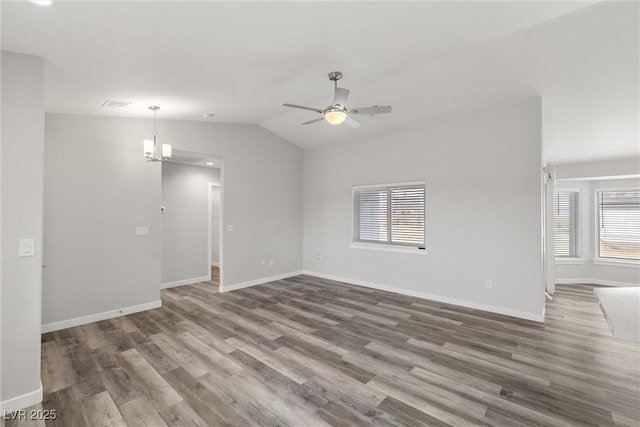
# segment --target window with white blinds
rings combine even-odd
[[[354,213],[353,218],[353,241],[363,243],[373,243],[424,248],[425,242],[425,186],[423,182],[418,184],[403,184],[368,187],[354,187],[353,198]]]
[[[625,260],[640,260],[640,190],[631,190],[627,191],[601,191],[597,193],[598,225],[598,253],[600,258],[609,258]]]
[[[554,194],[554,204],[553,208],[554,218],[554,237],[555,257],[561,258],[563,257],[576,258],[578,255],[577,251],[578,229],[578,191],[556,191]]]

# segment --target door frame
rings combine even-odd
[[[218,244],[219,258],[217,264],[218,267],[221,271],[222,261],[222,226],[221,228],[222,220],[222,187],[220,183],[208,182],[208,210],[209,214],[208,221],[208,254],[209,280],[211,280],[211,267],[213,264],[211,260],[212,254],[212,234],[213,228],[212,217],[213,211],[212,206],[213,198],[212,194],[214,189],[218,188],[220,192],[220,200],[218,208],[218,216],[219,220],[218,227]]]

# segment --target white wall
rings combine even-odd
[[[117,315],[121,308],[124,312],[147,308],[158,303],[161,280],[161,164],[144,162],[142,154],[142,140],[149,137],[153,122],[148,119],[130,119],[54,114],[47,114],[46,130],[45,193],[45,258],[47,266],[43,289],[43,319],[45,331]],[[255,125],[241,125],[159,120],[158,135],[162,143],[170,143],[177,149],[224,157],[225,184],[223,205],[225,219],[236,229],[225,234],[223,275],[227,289],[273,276],[291,274],[301,270],[302,214],[302,150]],[[135,237],[135,227],[150,227],[150,237]],[[262,266],[260,262],[266,256],[274,257],[274,265]]]
[[[191,283],[206,280],[210,273],[209,244],[209,203],[210,183],[220,184],[220,169],[209,168],[172,163],[163,163],[162,168],[162,205],[167,209],[162,216],[162,267],[161,280],[164,287],[179,284]]]
[[[415,127],[365,140],[307,150],[304,157],[304,268],[308,271],[422,296],[542,321],[543,305],[541,206],[542,189],[541,156],[541,114],[539,101]],[[351,248],[352,187],[356,185],[399,182],[417,180],[426,181],[426,256]],[[485,288],[485,279],[493,279],[493,289]],[[316,255],[321,255],[321,262],[316,261]]]
[[[2,80],[1,118],[2,122],[1,140],[0,177],[1,188],[0,195],[1,265],[0,280],[1,284],[0,335],[0,411],[16,410],[38,402],[43,398],[40,380],[40,326],[41,312],[43,225],[44,85],[42,58],[31,56],[2,52],[1,68]],[[18,239],[35,239],[35,257],[18,257]]]
[[[578,260],[557,260],[555,267],[556,283],[591,283],[613,285],[640,285],[640,268],[636,265],[604,265],[593,262],[597,255],[597,233],[596,200],[595,193],[604,189],[640,188],[640,179],[592,180],[577,180],[557,180],[555,190],[576,190],[580,191],[579,200],[578,225],[579,229],[578,244]],[[618,174],[622,175],[619,170],[605,168],[608,174],[614,175]],[[595,176],[596,170],[586,171],[588,175]],[[559,165],[559,173],[563,171],[563,167]],[[577,167],[571,165],[572,170]]]

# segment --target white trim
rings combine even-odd
[[[422,185],[426,185],[426,181],[422,180],[418,181],[408,181],[404,182],[384,183],[377,184],[357,185],[352,186],[352,193],[358,189],[366,189],[383,188],[399,186]]]
[[[209,192],[208,197],[209,205],[208,209],[209,213],[208,228],[209,233],[208,238],[208,257],[211,266],[220,267],[221,249],[221,230],[222,226],[221,219],[222,188],[221,184],[217,183],[209,182]],[[212,255],[212,241],[211,237],[213,224],[211,219],[213,212],[212,207],[213,195],[213,191],[216,187],[220,192],[220,201],[217,214],[218,214],[218,262],[211,261]],[[209,273],[209,280],[211,280],[210,271]]]
[[[118,309],[70,319],[66,320],[42,325],[41,332],[45,333],[68,328],[104,320],[138,312],[144,311],[156,308],[161,307],[161,301],[158,300],[142,304],[126,307]]]
[[[42,402],[43,398],[43,386],[40,380],[40,385],[38,389],[24,394],[19,396],[14,397],[4,401],[0,402],[0,417],[6,413],[20,410],[36,404]]]
[[[555,264],[558,265],[580,265],[585,263],[585,260],[580,258],[573,258],[569,257],[565,258],[560,257],[556,257],[555,260]]]
[[[199,277],[163,283],[160,286],[161,289],[165,289],[180,286],[198,283],[212,280],[211,279],[211,273],[209,268],[209,274],[206,276]]]
[[[544,311],[540,314],[525,312],[504,307],[478,303],[470,301],[436,295],[388,286],[360,280],[347,278],[310,271],[304,269],[303,274],[331,280],[343,282],[359,286],[396,293],[409,296],[470,308],[523,319],[542,323],[544,320]]]
[[[562,180],[571,181],[597,181],[612,180],[631,179],[640,178],[640,174],[631,174],[629,175],[603,176],[587,177],[565,178]]]
[[[207,247],[207,262],[210,263],[212,255],[212,241],[211,237],[212,233],[212,194],[214,182],[209,181],[207,186],[208,214],[208,224]],[[212,269],[208,268],[207,276],[209,281],[211,280],[211,270]],[[161,289],[163,288],[161,284]]]
[[[612,258],[608,259],[609,258],[603,258],[597,257],[592,260],[594,265],[601,265],[608,266],[623,267],[640,268],[640,261],[636,260],[628,260]]]
[[[302,271],[294,271],[292,272],[284,273],[279,275],[271,276],[248,281],[230,285],[224,286],[221,284],[219,288],[219,292],[227,292],[262,284],[284,279],[302,274]]]
[[[640,190],[640,187],[632,186],[615,186],[613,187],[608,187],[596,188],[594,189],[594,193],[603,192],[621,192],[636,191]]]
[[[556,191],[557,192],[574,192],[581,193],[582,191],[582,189],[578,187],[569,187],[559,186],[555,186],[554,189],[554,195]]]
[[[220,200],[221,198],[221,184],[208,181],[208,214],[209,212],[208,221],[207,254],[207,258],[209,261],[211,266],[219,267],[219,262],[215,262],[211,261],[212,255],[212,241],[211,237],[212,233],[212,217],[213,211],[212,207],[213,197],[213,189],[217,187],[220,191]],[[220,225],[221,205],[219,205],[218,214],[218,259],[220,259]],[[211,272],[209,268],[208,277],[208,281],[211,281]]]
[[[598,279],[588,278],[576,278],[562,279],[556,278],[556,284],[591,284],[604,286],[621,287],[633,287],[640,286],[640,284],[636,283],[615,281]]]
[[[219,289],[223,288],[225,274],[224,263],[224,223],[224,197],[226,185],[225,182],[225,162],[224,157],[221,157],[220,172],[220,194],[219,217],[219,260],[218,258],[219,266]]]
[[[419,249],[416,247],[395,245],[384,243],[377,244],[373,243],[357,242],[351,242],[350,247],[357,249],[374,250],[391,252],[406,253],[416,255],[427,255],[427,249]]]

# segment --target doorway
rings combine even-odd
[[[215,287],[215,292],[221,286],[223,279],[223,248],[221,228],[223,213],[223,166],[221,157],[185,151],[177,149],[173,151],[171,160],[162,164],[162,205],[161,288],[166,288],[199,283]]]
[[[209,201],[209,215],[210,221],[209,228],[210,240],[209,240],[211,271],[211,277],[210,281],[219,287],[220,281],[220,257],[221,253],[220,249],[221,243],[221,221],[220,217],[221,213],[221,188],[220,184],[210,182]]]

